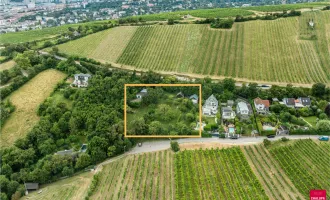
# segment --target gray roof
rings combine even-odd
[[[294,106],[295,104],[295,99],[293,98],[284,98],[283,100],[286,105],[290,105]]]
[[[27,190],[35,190],[39,189],[39,183],[25,183],[25,186]]]
[[[311,99],[308,97],[299,97],[298,99],[301,101],[299,102],[305,106],[310,106],[311,104]]]
[[[234,101],[232,100],[227,100],[227,105],[230,106],[234,105]]]
[[[89,74],[84,74],[80,73],[82,74],[75,74],[74,76],[76,77],[77,76],[90,77],[92,76]]]
[[[59,151],[55,154],[62,155],[72,155],[74,153],[72,149],[68,150]]]
[[[232,108],[230,107],[222,107],[222,112],[232,112]]]
[[[194,94],[190,96],[189,99],[193,99],[198,100],[198,95]]]

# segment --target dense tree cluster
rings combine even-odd
[[[235,22],[242,22],[254,20],[275,20],[279,18],[283,18],[290,17],[299,16],[301,15],[301,11],[299,11],[291,10],[290,12],[286,11],[284,11],[281,13],[268,13],[264,16],[258,16],[260,15],[255,16],[251,16],[245,17],[241,15],[237,15],[235,19]]]

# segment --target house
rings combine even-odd
[[[287,127],[282,125],[277,129],[276,134],[276,135],[287,134],[289,134],[289,131]]]
[[[80,33],[78,31],[74,31],[73,33],[74,37],[76,37],[80,36]]]
[[[26,193],[27,196],[28,192],[29,191],[34,190],[38,190],[39,188],[39,183],[27,183],[23,184],[25,185]]]
[[[203,106],[202,111],[203,109],[203,114],[206,115],[215,115],[217,113],[218,107],[218,101],[213,94],[205,101],[205,104]]]
[[[267,114],[269,111],[270,104],[269,100],[263,100],[258,97],[259,98],[255,98],[254,101],[254,105],[256,109],[256,112],[259,114]]]
[[[284,105],[286,105],[288,107],[294,108],[295,106],[295,99],[293,98],[283,98],[283,100],[282,100]]]
[[[61,156],[72,155],[74,153],[72,149],[71,150],[67,150],[59,151],[54,154],[58,155],[63,155]]]
[[[305,107],[310,107],[311,105],[311,99],[308,97],[300,97],[297,99],[299,103],[303,105]]]
[[[190,96],[189,99],[195,104],[199,103],[198,102],[198,95],[194,94]]]
[[[249,117],[252,112],[251,108],[250,110],[248,104],[245,102],[242,101],[238,103],[236,109],[236,111],[237,115],[241,117],[242,118],[249,118]]]
[[[222,120],[227,120],[234,119],[236,115],[232,108],[230,107],[223,107],[221,108],[222,114],[221,112],[222,118]]]
[[[177,93],[176,97],[179,98],[184,98],[184,94],[180,91],[181,92]]]
[[[147,89],[145,88],[143,89],[138,93],[137,92],[136,96],[138,99],[142,99],[143,97],[147,95]]]
[[[77,88],[83,87],[87,87],[88,85],[88,81],[91,77],[91,75],[89,74],[75,74],[74,77],[74,81],[72,85],[79,87]]]
[[[234,105],[234,101],[232,100],[227,100],[227,107],[232,107]]]

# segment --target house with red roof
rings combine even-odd
[[[255,98],[254,101],[254,105],[256,109],[257,114],[268,114],[270,105],[270,101],[268,100],[264,100],[258,97],[259,98]]]

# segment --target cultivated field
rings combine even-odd
[[[48,184],[44,185],[37,191],[31,192],[28,196],[27,196],[22,199],[37,200],[51,200],[55,199],[62,200],[66,199],[79,200],[84,199],[84,198],[87,194],[88,188],[91,182],[93,175],[94,174],[90,172],[86,172],[72,177],[61,180],[51,184]],[[39,194],[38,195],[38,191],[41,191],[42,190],[43,191]]]
[[[43,102],[51,93],[55,87],[58,82],[66,77],[66,74],[56,70],[51,69],[42,72],[28,82],[10,95],[8,98],[16,108],[15,110],[6,121],[2,128],[0,138],[0,142],[3,147],[9,146],[13,144],[15,140],[22,137],[38,122],[39,118],[36,113],[39,104]]]
[[[261,145],[249,145],[237,147],[218,143],[187,143],[179,145],[182,150],[176,154],[169,150],[124,156],[102,166],[101,173],[97,188],[90,199],[110,199],[114,200],[121,199],[129,200],[134,199],[170,200],[177,199],[269,199],[273,200],[284,199],[298,200],[308,199],[310,189],[324,189],[330,191],[330,169],[327,165],[330,161],[330,143],[314,141],[308,140],[292,140],[287,142],[275,141],[268,149]],[[43,193],[39,195],[33,192],[32,196],[41,199],[72,199],[83,198],[86,193],[86,184],[90,182],[91,176],[86,173],[78,176],[51,184],[42,187]]]
[[[8,61],[0,64],[0,71],[6,70],[11,68],[15,66],[16,62],[15,64],[15,61],[11,60],[12,61]]]
[[[78,40],[71,41],[67,43],[59,45],[58,47],[61,52],[65,53],[69,53],[75,55],[88,57],[96,59],[102,61],[107,62],[105,61],[115,62],[120,55],[121,55],[123,50],[127,45],[130,39],[135,33],[136,27],[126,26],[128,27],[122,27],[110,29],[90,35],[85,37]]]
[[[168,150],[166,151],[161,151],[150,153],[140,154],[126,157],[117,161],[111,163],[107,165],[102,169],[99,184],[95,193],[90,199],[145,199],[166,200],[175,199],[174,186],[174,155],[172,151]]]

